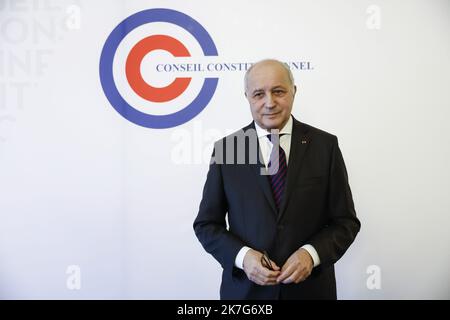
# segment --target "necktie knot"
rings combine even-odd
[[[267,137],[269,140],[269,141],[273,142],[275,139],[275,142],[277,138],[279,142],[279,139],[286,134],[283,133],[281,134],[268,134]]]

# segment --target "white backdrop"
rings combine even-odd
[[[336,265],[339,299],[450,299],[450,236],[448,231],[450,207],[450,127],[447,123],[450,115],[450,2],[445,0],[383,1],[224,1],[152,1],[0,0],[0,299],[64,299],[215,299],[219,297],[220,265],[202,249],[193,232],[192,223],[196,215],[207,170],[213,140],[249,123],[251,119],[249,108],[243,94],[243,71],[218,72],[219,81],[216,92],[206,108],[195,119],[174,128],[154,129],[138,126],[119,115],[105,97],[99,78],[100,54],[108,35],[122,20],[139,11],[154,8],[167,8],[183,12],[196,20],[209,32],[218,50],[218,56],[207,58],[214,62],[250,62],[269,57],[290,61],[309,61],[312,70],[293,70],[298,88],[293,114],[300,120],[337,135],[346,163],[357,212],[362,224],[361,231],[347,253]],[[180,40],[192,49],[192,60],[202,61],[201,53],[195,42],[179,32]],[[205,75],[197,73],[192,75],[191,96]],[[125,91],[127,82],[119,64],[115,76]],[[155,51],[153,59],[172,61],[171,57]],[[168,79],[151,77],[157,86],[167,84]],[[126,55],[130,48],[125,45],[116,55]],[[164,106],[153,106],[155,112],[164,112]],[[143,30],[128,46],[149,30]],[[180,103],[190,100],[188,91]],[[163,25],[157,32],[166,32]]]

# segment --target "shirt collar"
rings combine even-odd
[[[292,134],[293,122],[292,116],[290,116],[289,119],[285,125],[280,131],[280,134],[285,134],[290,135]],[[260,138],[266,136],[270,134],[270,132],[265,129],[261,128],[254,120],[255,127],[257,134],[258,138]]]

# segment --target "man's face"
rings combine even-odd
[[[290,81],[288,74],[284,67],[275,62],[268,61],[256,64],[247,76],[246,93],[245,93],[250,105],[252,116],[256,123],[261,127],[267,130],[273,129],[277,129],[281,130],[288,120],[291,114],[296,88]]]

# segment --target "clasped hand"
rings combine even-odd
[[[271,260],[270,261],[273,270],[271,270],[261,263],[263,254],[261,252],[251,249],[245,255],[243,263],[244,270],[249,280],[259,285],[273,285],[281,283],[285,284],[292,283],[298,283],[305,280],[310,275],[313,268],[313,261],[306,249],[300,248],[291,255],[281,268],[277,266],[275,262]]]

